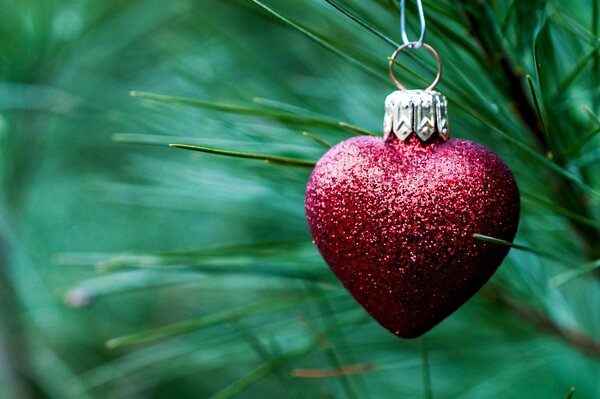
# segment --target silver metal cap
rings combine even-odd
[[[447,99],[440,93],[435,91],[413,90],[399,90],[388,95],[385,102],[384,135],[386,139],[390,137],[390,134],[394,134],[398,139],[403,140],[409,137],[411,133],[415,133],[423,141],[428,141],[436,132],[445,139],[449,139],[449,131],[447,113]]]

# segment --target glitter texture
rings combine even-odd
[[[477,233],[512,241],[518,226],[520,203],[518,189],[512,174],[500,158],[482,145],[461,139],[442,140],[439,136],[423,144],[413,133],[405,142],[393,136],[387,140],[371,137],[357,137],[341,142],[326,153],[317,164],[308,182],[305,206],[308,223],[315,243],[328,265],[358,302],[383,326],[400,337],[409,338],[420,336],[435,326],[466,302],[491,277],[510,248],[474,239],[471,234]]]

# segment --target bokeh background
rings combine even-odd
[[[599,6],[597,0],[473,1],[424,1],[428,26],[427,41],[441,53],[445,69],[439,89],[449,97],[452,135],[481,142],[498,152],[514,171],[522,192],[522,222],[513,249],[492,281],[466,305],[421,340],[400,340],[380,327],[361,310],[331,274],[313,246],[303,216],[303,192],[310,168],[186,151],[167,147],[170,142],[316,161],[328,146],[356,134],[381,131],[384,97],[394,89],[387,77],[387,59],[400,41],[397,0],[173,0],[94,1],[90,0],[0,0],[0,398],[479,398],[600,398],[600,291],[596,269],[600,264],[600,67]],[[399,58],[398,76],[412,87],[421,87],[434,76],[433,62],[425,53],[415,51]],[[409,25],[418,25],[414,6],[409,2]]]

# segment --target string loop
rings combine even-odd
[[[421,30],[419,39],[415,41],[409,40],[408,35],[406,29],[406,0],[400,0],[400,23],[402,39],[404,44],[405,45],[411,48],[420,48],[423,44],[425,36],[426,30],[426,24],[422,0],[416,0],[417,5],[420,23]]]

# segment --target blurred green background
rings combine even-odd
[[[600,398],[600,291],[596,269],[600,264],[600,67],[599,6],[597,0],[559,1],[424,1],[428,26],[427,41],[439,51],[444,63],[444,78],[438,89],[449,97],[452,135],[481,142],[498,152],[514,171],[522,192],[522,221],[513,249],[492,281],[466,305],[421,340],[400,340],[380,327],[358,307],[331,274],[313,246],[303,216],[303,195],[310,168],[169,149],[170,142],[315,161],[327,150],[313,135],[332,145],[359,132],[339,122],[373,132],[381,131],[384,97],[394,89],[387,77],[387,58],[399,43],[398,1],[389,0],[214,0],[136,1],[0,0],[0,398],[552,398],[591,398]],[[399,58],[398,76],[411,87],[423,87],[434,75],[432,60],[416,50]],[[415,9],[410,1],[409,25],[417,26]]]

